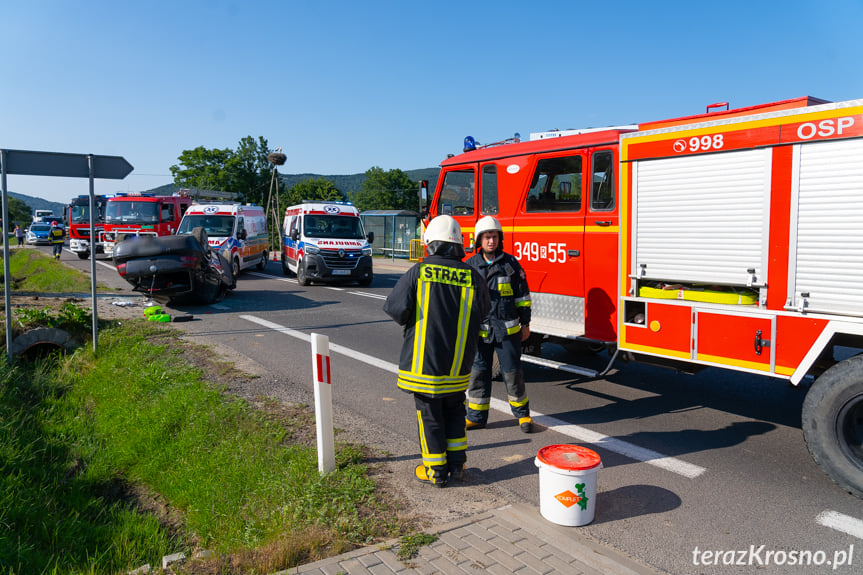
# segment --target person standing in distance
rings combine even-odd
[[[480,324],[490,310],[490,298],[485,279],[461,260],[465,257],[460,226],[452,216],[442,215],[432,220],[423,235],[427,256],[423,261],[412,266],[399,280],[384,304],[383,310],[404,328],[404,340],[400,355],[397,385],[403,390],[414,394],[422,459],[414,471],[418,481],[444,488],[450,480],[462,481],[467,455],[465,392],[468,385],[479,336]]]
[[[60,258],[64,242],[64,230],[56,221],[52,221],[51,227],[49,235],[52,245],[54,259],[59,260]]]
[[[492,385],[492,372],[493,354],[497,353],[511,411],[518,420],[521,431],[529,434],[532,430],[532,420],[530,416],[529,401],[525,386],[521,358],[522,342],[530,336],[529,324],[531,319],[531,297],[525,273],[515,257],[502,250],[503,230],[498,220],[491,216],[485,216],[477,222],[475,229],[475,245],[478,252],[466,262],[485,277],[490,291],[492,307],[481,328],[481,337],[473,367],[467,394],[468,399],[466,429],[484,428],[487,422]]]

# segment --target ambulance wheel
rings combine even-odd
[[[281,257],[281,265],[282,271],[285,276],[290,276],[291,272],[288,266],[285,258],[283,254]]]
[[[305,271],[303,262],[299,261],[297,265],[297,270],[296,275],[298,284],[301,286],[307,286],[311,283]]]
[[[236,280],[240,274],[240,266],[238,258],[234,258],[232,262],[232,274],[234,279]]]
[[[817,378],[807,393],[802,407],[802,429],[807,446],[814,460],[831,479],[846,491],[863,499],[863,355],[858,355],[840,362],[830,368]]]
[[[84,259],[88,259],[89,255],[89,252],[77,252],[77,254],[78,258],[84,260]]]
[[[268,259],[268,252],[264,251],[261,259],[258,263],[256,268],[260,271],[264,271],[266,267]]]

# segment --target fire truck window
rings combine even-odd
[[[613,176],[613,155],[611,151],[601,151],[593,154],[592,188],[590,209],[593,211],[611,211],[615,209],[615,194]]]
[[[166,204],[162,205],[161,212],[161,221],[173,221],[174,217],[173,218],[174,208],[173,204]]]
[[[472,215],[474,211],[475,178],[473,170],[464,170],[462,171],[451,171],[446,173],[438,204],[438,214],[461,215]]]
[[[496,215],[498,212],[498,185],[496,169],[496,165],[485,165],[482,170],[481,207],[481,214],[486,215]]]
[[[573,156],[542,159],[538,161],[531,183],[526,202],[526,212],[549,212],[553,211],[570,212],[578,212],[581,208],[582,156]]]

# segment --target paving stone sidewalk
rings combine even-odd
[[[494,575],[513,574],[525,575],[559,573],[569,575],[610,575],[659,575],[660,571],[642,564],[612,549],[588,540],[578,534],[578,527],[563,527],[545,520],[536,508],[523,504],[512,504],[461,521],[427,530],[439,536],[434,543],[421,547],[417,557],[402,562],[398,558],[399,540],[356,550],[342,555],[280,572],[276,575],[300,574],[307,575],[369,574],[380,575],[392,574],[457,575],[487,573]]]

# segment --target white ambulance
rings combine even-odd
[[[283,226],[283,245],[281,257],[283,271],[286,275],[295,274],[300,285],[306,287],[311,281],[330,282],[356,281],[363,286],[371,284],[373,277],[372,252],[373,232],[366,234],[358,210],[352,204],[343,202],[306,202],[286,208]]]
[[[261,271],[267,266],[269,239],[265,212],[261,206],[228,202],[211,202],[209,203],[194,203],[186,211],[176,233],[177,235],[190,234],[196,227],[203,227],[207,233],[209,246],[231,262],[235,278],[242,270],[255,265]]]

